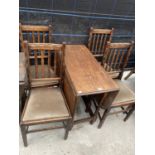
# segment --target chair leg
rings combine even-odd
[[[133,105],[131,109],[129,111],[124,119],[125,122],[131,115],[135,109],[135,105]]]
[[[25,147],[27,147],[28,143],[27,145],[27,139],[26,126],[20,125],[21,131],[23,142]]]
[[[121,72],[118,77],[118,79],[120,79],[121,81],[123,74],[123,72]]]
[[[98,126],[98,128],[101,128],[107,116],[111,109],[112,108],[109,108],[105,110],[103,116],[102,116]]]
[[[67,123],[65,130],[66,130],[65,133],[64,139],[66,140],[68,137],[69,132],[71,129],[72,124],[71,126],[71,120],[68,120]]]
[[[127,80],[134,72],[134,70],[132,70],[132,72],[131,70],[129,74],[128,72],[128,75],[123,79]]]

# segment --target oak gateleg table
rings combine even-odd
[[[89,121],[93,123],[96,119],[98,112],[100,108],[101,104],[106,102],[107,106],[110,106],[112,103],[119,90],[118,86],[115,82],[102,67],[97,61],[86,46],[84,45],[66,45],[65,52],[65,60],[64,87],[63,85],[65,95],[73,118],[73,125],[82,122]],[[86,111],[90,113],[90,117],[83,118],[81,119],[75,120],[75,111],[79,102],[81,96],[85,102],[86,107]],[[93,113],[89,104],[89,97],[94,96],[100,96],[101,100],[99,106],[94,113]],[[106,98],[105,96],[106,93]]]

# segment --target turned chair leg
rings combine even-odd
[[[71,126],[71,120],[68,120],[66,126],[66,127],[65,131],[66,129],[64,139],[65,141],[68,137],[69,132],[71,129],[72,124]]]
[[[133,105],[131,109],[129,111],[124,119],[124,121],[128,120],[128,119],[134,111],[135,109],[135,105]]]
[[[27,145],[27,139],[26,126],[20,125],[21,131],[23,142],[25,147],[27,147],[28,143]]]
[[[107,116],[111,109],[112,108],[109,108],[105,110],[103,116],[102,116],[98,126],[98,128],[101,128]]]

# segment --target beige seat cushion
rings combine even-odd
[[[131,103],[135,102],[135,96],[133,91],[129,88],[120,80],[115,80],[115,81],[118,85],[120,88],[120,90],[118,94],[114,100],[112,104],[112,106],[122,106],[120,105],[124,106],[122,105],[127,105]]]
[[[60,88],[56,87],[45,87],[43,88],[35,88],[31,90],[31,92],[25,112],[22,119],[22,122],[26,122],[35,121],[42,119],[46,120],[47,119],[53,119],[58,118],[69,117],[69,112],[66,106],[63,96],[62,96]]]

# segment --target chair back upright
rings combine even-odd
[[[58,83],[61,84],[64,65],[64,54],[65,45],[63,44],[42,43],[29,43],[26,41],[24,41],[24,50],[26,58],[27,70],[28,78],[30,86],[33,87],[32,83],[36,83],[38,84],[34,87],[38,86],[51,85],[54,83]]]
[[[111,43],[112,37],[112,33],[113,35],[114,28],[110,29],[94,29],[92,26],[90,29],[88,44],[88,47],[89,49],[95,57],[99,57],[104,55],[105,48],[107,41],[110,41]]]
[[[121,79],[121,78],[123,74],[124,69],[127,65],[129,58],[129,57],[131,54],[131,53],[133,46],[134,42],[133,41],[130,43],[113,43],[107,42],[106,48],[105,49],[105,53],[102,60],[102,65],[106,71],[111,73],[111,74],[115,73],[119,73],[117,78]]]
[[[47,26],[41,25],[22,25],[20,22],[19,27],[19,36],[21,48],[21,49],[23,53],[23,41],[26,40],[30,43],[51,43],[52,39],[52,27],[51,25]]]

